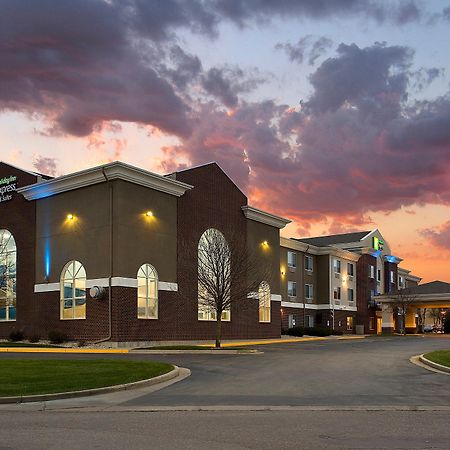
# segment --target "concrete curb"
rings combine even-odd
[[[254,355],[263,354],[263,352],[256,350],[247,350],[243,351],[235,350],[177,350],[141,350],[137,349],[135,350],[130,350],[129,354],[187,354],[205,354],[212,355],[210,354],[235,355]]]
[[[41,347],[43,348],[21,347],[0,347],[0,353],[64,353],[87,354],[125,354],[130,351],[127,349],[88,349],[66,348],[49,348]]]
[[[445,366],[434,362],[424,357],[424,354],[418,356],[419,359],[422,363],[431,367],[441,372],[443,372],[447,374],[450,374],[450,367]]]
[[[165,374],[155,377],[135,382],[98,388],[58,393],[21,396],[7,397],[0,397],[0,404],[7,404],[29,402],[38,402],[55,400],[82,397],[86,397],[120,391],[135,389],[167,382],[179,376],[180,370],[178,366],[174,366],[173,370]]]

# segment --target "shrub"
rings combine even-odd
[[[49,341],[53,344],[59,344],[67,341],[68,339],[67,335],[64,333],[58,330],[53,330],[48,333],[48,335]]]
[[[344,334],[342,330],[338,330],[334,329],[336,330],[332,330],[332,335],[335,335],[340,336]]]
[[[86,341],[84,340],[79,340],[77,344],[79,346],[77,347],[82,347],[86,346]]]
[[[304,335],[303,327],[295,326],[297,327],[288,328],[290,329],[285,330],[285,334],[292,336],[301,337]]]
[[[29,338],[29,342],[34,343],[36,343],[40,341],[40,336],[36,335],[34,335]]]
[[[330,336],[332,334],[332,330],[328,328],[322,327],[309,327],[304,329],[304,334],[311,336],[315,336],[320,337]]]
[[[18,330],[13,330],[9,335],[9,340],[15,342],[22,341],[24,338],[24,334],[22,331]]]

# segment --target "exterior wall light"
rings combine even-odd
[[[67,217],[68,220],[73,220],[74,218],[73,214],[68,214]]]
[[[262,242],[262,245],[265,247],[269,246],[268,245],[268,241],[266,240]]]
[[[153,217],[153,212],[152,211],[148,211],[144,214],[148,217]]]

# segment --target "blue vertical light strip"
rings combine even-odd
[[[48,279],[50,274],[51,258],[50,243],[49,238],[45,238],[44,253],[44,259],[45,275],[46,279]]]

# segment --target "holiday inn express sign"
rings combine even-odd
[[[7,177],[0,178],[0,203],[3,202],[7,201],[12,200],[13,196],[12,197],[13,192],[16,192],[17,188],[17,177],[15,176],[5,176]]]

